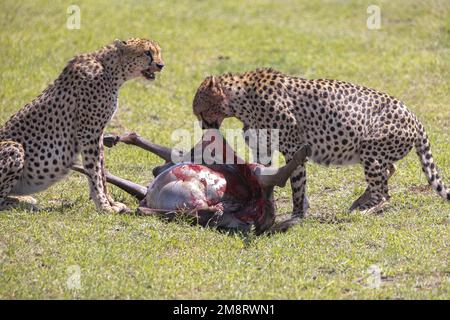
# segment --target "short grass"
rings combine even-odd
[[[258,238],[227,234],[179,223],[167,223],[152,217],[98,214],[89,198],[85,179],[76,174],[37,196],[42,212],[32,213],[19,209],[0,213],[0,298],[169,298],[349,299],[417,299],[450,299],[449,224],[450,206],[428,188],[417,158],[413,153],[400,162],[398,172],[391,182],[392,202],[383,215],[369,216],[347,213],[346,209],[365,188],[361,167],[327,168],[308,163],[308,183],[311,206],[309,217],[286,234]],[[174,128],[194,129],[191,102],[197,86],[205,76],[230,71],[242,71],[269,65],[286,73],[312,78],[336,78],[376,88],[403,99],[425,124],[431,139],[434,156],[445,179],[450,183],[450,110],[449,106],[450,52],[450,9],[448,1],[306,1],[183,1],[23,1],[1,0],[0,8],[0,123],[6,121],[9,116],[34,97],[54,79],[73,55],[93,50],[117,38],[146,37],[158,40],[162,46],[167,67],[156,82],[132,81],[121,89],[119,110],[109,127],[108,132],[136,131],[154,142],[171,145],[171,133]],[[160,162],[155,156],[121,145],[107,153],[107,166],[110,171],[143,184],[151,180],[151,169]],[[66,8],[75,2],[81,9],[81,30],[66,30]],[[380,5],[382,18],[380,31],[366,28],[367,8],[370,4]],[[290,187],[276,193],[280,213],[287,214],[291,210]],[[113,196],[134,208],[138,203],[114,187]],[[73,273],[79,267],[81,287],[72,289]],[[381,271],[380,286],[373,286],[372,269]],[[226,121],[226,127],[239,127],[237,121]]]

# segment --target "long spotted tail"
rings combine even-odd
[[[437,168],[432,156],[429,139],[422,127],[420,131],[415,145],[416,147],[416,152],[420,159],[422,165],[422,169],[426,176],[429,183],[432,187],[440,196],[449,201],[450,201],[450,189],[445,186],[442,181],[438,173]]]

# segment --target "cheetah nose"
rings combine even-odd
[[[164,65],[165,64],[160,64],[156,63],[156,67],[160,69],[161,71],[163,69]]]

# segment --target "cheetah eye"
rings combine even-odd
[[[153,59],[151,51],[148,50],[144,52],[144,54],[151,58],[152,62],[153,60]]]

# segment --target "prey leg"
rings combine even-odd
[[[121,136],[113,135],[105,135],[103,141],[105,146],[110,148],[114,146],[120,142],[131,145],[137,146],[158,156],[167,162],[170,162],[172,157],[172,152],[177,152],[177,151],[151,142],[142,138],[141,136],[135,133],[128,133]]]

